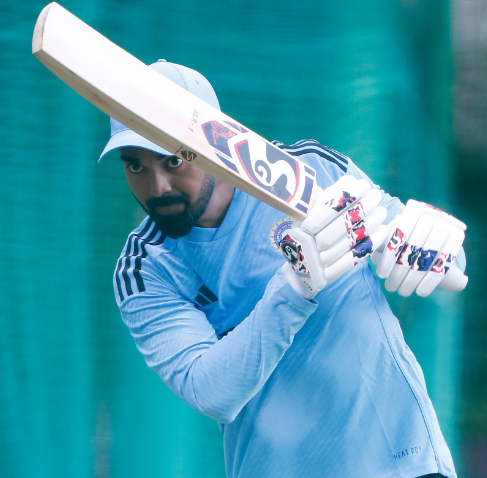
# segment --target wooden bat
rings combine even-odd
[[[306,219],[311,200],[317,190],[315,170],[272,144],[254,132],[161,75],[116,45],[56,3],[51,3],[42,10],[35,26],[32,45],[33,53],[42,63],[64,82],[98,108],[147,139],[207,172],[298,220]]]

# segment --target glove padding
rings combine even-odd
[[[310,299],[326,285],[324,278],[323,269],[314,237],[304,232],[300,227],[296,227],[294,222],[292,229],[288,230],[280,243],[281,251],[291,266],[295,274],[299,279],[304,287],[296,286],[295,282],[286,274],[289,282],[298,293],[307,299]]]
[[[383,198],[379,190],[370,190],[370,185],[365,179],[357,180],[353,176],[347,175],[342,177],[334,184],[320,193],[308,217],[301,223],[295,222],[281,242],[281,250],[312,297],[328,283],[342,275],[371,254],[377,247],[385,242],[388,227],[381,226],[387,215],[386,209],[378,205]]]
[[[378,277],[386,279],[385,286],[387,290],[392,292],[396,291],[404,297],[410,296],[415,290],[418,295],[426,298],[438,285],[446,290],[455,291],[462,291],[466,286],[468,279],[453,263],[463,242],[465,235],[466,225],[452,216],[427,204],[411,200],[407,204],[404,212],[396,217],[389,227],[388,240],[373,253],[372,260],[377,267],[376,272]]]

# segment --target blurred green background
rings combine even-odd
[[[375,182],[404,201],[410,198],[428,201],[468,223],[466,243],[468,287],[462,294],[439,293],[428,299],[388,297],[402,325],[406,339],[424,370],[428,389],[461,477],[487,478],[487,324],[484,304],[486,288],[484,242],[487,226],[485,200],[487,164],[487,6],[486,0],[390,0],[333,2],[320,0],[258,0],[197,1],[65,0],[62,5],[147,64],[162,58],[202,71],[216,89],[223,110],[267,138],[290,143],[309,137],[349,155]],[[31,55],[31,36],[37,16],[45,4],[40,0],[0,1],[0,145],[2,156],[0,179],[0,477],[156,477],[195,478],[224,476],[222,443],[217,424],[181,403],[145,365],[120,319],[112,291],[112,271],[127,236],[143,216],[126,185],[119,161],[113,156],[96,165],[109,134],[109,119],[59,81]]]

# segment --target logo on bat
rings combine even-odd
[[[185,151],[181,151],[181,154],[186,161],[190,162],[196,159],[197,158],[197,154],[191,151],[189,151],[183,150]]]
[[[208,143],[213,147],[218,158],[230,169],[240,175],[244,174],[254,183],[286,202],[290,202],[296,193],[300,181],[298,164],[294,159],[276,147],[251,134],[248,130],[234,123],[223,124],[217,121],[210,121],[201,125]]]

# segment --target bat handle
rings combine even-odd
[[[461,270],[454,266],[453,266],[441,281],[439,285],[444,289],[448,291],[458,292],[463,290],[466,286],[468,282],[468,278]]]

